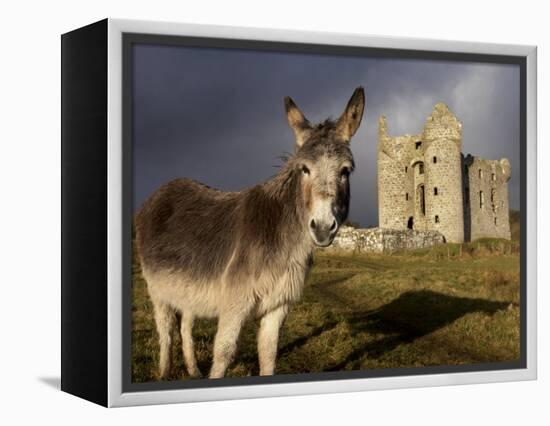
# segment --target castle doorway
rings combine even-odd
[[[413,217],[411,217],[413,216],[409,217],[407,225],[407,228],[411,230],[413,229]]]

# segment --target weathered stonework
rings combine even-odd
[[[341,250],[365,253],[367,252],[384,253],[392,252],[400,250],[407,250],[425,248],[444,243],[445,239],[441,233],[433,231],[396,230],[377,228],[357,229],[345,226],[339,230],[337,235],[331,246],[322,250]]]
[[[508,159],[496,160],[482,160],[469,155],[463,158],[464,172],[463,190],[465,195],[465,202],[464,209],[466,221],[469,225],[465,229],[465,239],[473,240],[485,237],[494,237],[507,239],[511,238],[509,219],[508,182],[510,178],[510,165]]]
[[[508,194],[508,182],[510,178],[510,165],[507,159],[497,160],[485,160],[469,155],[465,157],[461,152],[462,124],[444,103],[438,103],[427,119],[422,134],[389,137],[385,117],[381,117],[379,123],[378,171],[379,224],[381,228],[401,230],[439,231],[447,242],[462,242],[484,237],[510,238]]]

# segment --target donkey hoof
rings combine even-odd
[[[203,377],[202,374],[198,368],[196,368],[190,371],[189,370],[189,374],[190,378],[197,379]]]
[[[158,380],[162,381],[167,380],[169,379],[170,375],[169,373],[159,373],[158,376]]]

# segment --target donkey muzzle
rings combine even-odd
[[[335,218],[332,218],[332,220],[317,220],[317,222],[314,218],[310,220],[309,226],[311,234],[315,244],[321,247],[325,247],[331,244],[338,230],[338,224]]]

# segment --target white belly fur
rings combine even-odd
[[[213,282],[198,282],[191,279],[183,272],[162,270],[158,271],[151,271],[144,269],[143,274],[146,281],[149,293],[154,302],[166,303],[179,312],[185,312],[195,317],[204,318],[216,318],[226,309],[230,306],[240,305],[242,309],[248,310],[259,316],[271,311],[282,305],[296,302],[301,296],[307,269],[304,264],[295,264],[294,266],[290,265],[278,276],[266,273],[257,278],[251,278],[251,282],[235,283],[229,283],[225,276]]]

